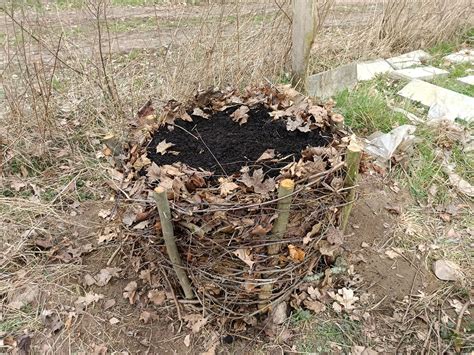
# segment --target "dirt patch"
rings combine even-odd
[[[394,231],[399,221],[398,211],[402,212],[404,206],[412,202],[411,198],[407,191],[401,190],[396,186],[391,185],[379,177],[371,176],[365,176],[361,182],[359,199],[354,205],[345,246],[351,253],[351,263],[355,264],[357,273],[361,274],[365,285],[364,289],[375,295],[376,301],[382,301],[381,306],[389,306],[411,294],[415,294],[419,291],[430,293],[442,284],[422,265],[415,255],[392,248]]]
[[[318,129],[309,132],[293,131],[288,131],[286,127],[286,120],[272,120],[267,110],[262,105],[248,111],[248,122],[242,125],[232,120],[231,115],[238,107],[234,107],[214,114],[208,119],[193,116],[193,122],[179,121],[173,126],[163,127],[156,132],[147,150],[149,158],[158,165],[171,164],[179,161],[195,168],[201,168],[205,170],[214,171],[218,174],[231,174],[237,172],[244,166],[253,166],[258,165],[268,171],[272,171],[278,174],[278,170],[290,162],[297,160],[301,157],[301,151],[308,146],[318,147],[327,145],[330,138]],[[260,164],[255,162],[268,149],[274,149],[276,156],[279,160],[270,164]],[[168,149],[179,153],[176,155],[167,151],[163,154],[157,153],[157,145],[164,140],[175,145]]]

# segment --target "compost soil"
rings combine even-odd
[[[229,175],[237,172],[244,166],[262,167],[268,175],[277,175],[280,168],[291,162],[300,158],[302,150],[309,146],[315,147],[326,146],[330,141],[330,135],[318,129],[309,132],[291,131],[286,130],[286,120],[273,120],[265,107],[261,105],[249,110],[247,123],[240,125],[232,120],[230,115],[239,107],[233,107],[221,112],[214,113],[207,119],[197,116],[192,116],[193,122],[177,120],[174,127],[170,126],[165,126],[156,131],[147,149],[149,159],[159,165],[172,164],[176,162],[181,162],[195,168],[201,168],[212,172],[217,175]],[[274,149],[277,158],[286,158],[277,162],[255,162],[268,149]],[[164,140],[175,145],[167,150],[163,155],[156,152],[156,146]]]

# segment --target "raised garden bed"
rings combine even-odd
[[[140,111],[140,128],[136,135],[138,143],[130,145],[123,174],[130,199],[150,200],[156,187],[165,191],[171,210],[175,239],[185,272],[189,277],[195,298],[209,314],[233,322],[248,321],[249,317],[266,312],[282,300],[289,301],[294,308],[304,306],[298,298],[292,298],[293,291],[306,282],[319,282],[327,275],[341,249],[344,237],[338,228],[341,210],[346,200],[344,155],[348,144],[346,133],[339,129],[342,117],[332,111],[332,103],[317,105],[288,87],[262,87],[247,89],[242,94],[234,90],[201,92],[186,105],[171,100],[162,111],[157,125],[150,104]],[[154,221],[157,248],[178,298],[184,296],[169,262],[161,237],[163,222],[151,203],[147,213]],[[294,185],[282,195],[283,187],[290,182]]]

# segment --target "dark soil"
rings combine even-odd
[[[179,126],[170,131],[170,127],[163,127],[156,131],[151,142],[148,147],[148,157],[158,165],[171,164],[177,162],[181,162],[193,167],[211,171],[218,175],[236,173],[245,165],[251,166],[260,165],[269,175],[277,175],[280,168],[292,161],[300,158],[302,150],[309,146],[317,147],[327,145],[330,141],[330,135],[318,130],[307,132],[294,131],[290,132],[286,128],[286,120],[273,121],[268,112],[262,105],[248,111],[249,118],[247,123],[240,125],[232,120],[230,116],[238,107],[234,107],[214,114],[209,119],[193,116],[193,123],[179,120],[174,123]],[[277,163],[254,163],[267,149],[275,149],[276,158],[287,157]],[[156,153],[156,146],[163,140],[174,145],[163,155]],[[180,152],[176,155],[169,153],[169,151]],[[220,164],[225,171],[221,170]]]

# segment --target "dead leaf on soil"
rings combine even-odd
[[[112,325],[113,325],[117,324],[121,321],[115,317],[111,317],[113,318],[109,319],[109,323]]]
[[[123,296],[123,298],[127,298],[129,300],[130,304],[134,304],[135,302],[136,297],[137,283],[134,281],[130,281],[124,289]]]
[[[303,261],[305,256],[305,252],[301,249],[291,244],[289,246],[288,244],[289,255],[293,262],[301,262]]]
[[[343,236],[344,238],[342,231],[334,227],[330,227],[327,232],[326,235],[326,237],[327,241],[334,245],[339,246],[341,246],[343,243]]]
[[[254,192],[266,196],[275,189],[275,180],[272,178],[265,179],[263,172],[263,169],[258,169],[253,172],[252,176],[249,175],[247,170],[244,170],[244,173],[241,178],[240,181],[244,183],[248,187],[254,189]]]
[[[191,335],[189,334],[187,335],[186,335],[183,341],[186,347],[189,347],[191,344]]]
[[[159,318],[157,314],[156,313],[144,310],[145,311],[142,311],[140,315],[139,320],[145,322],[143,323],[147,324],[151,321],[158,320]]]
[[[91,354],[96,355],[106,355],[107,353],[108,348],[103,344],[101,345],[94,345],[93,353]]]
[[[99,273],[94,277],[96,285],[100,287],[104,286],[110,281],[112,277],[119,277],[119,272],[122,270],[119,268],[114,268],[108,267],[104,269],[101,269]]]
[[[247,249],[241,248],[236,250],[232,253],[235,255],[241,260],[244,262],[252,269],[252,268],[255,263],[252,259],[251,253],[250,249]]]
[[[460,267],[452,261],[446,260],[438,260],[433,263],[433,271],[437,277],[441,280],[446,281],[454,281],[458,280],[462,277],[462,273]]]
[[[352,289],[342,288],[337,291],[337,294],[333,291],[328,291],[328,295],[336,301],[336,307],[333,303],[333,307],[335,311],[341,306],[343,306],[345,311],[349,311],[354,309],[354,303],[360,299],[358,297],[354,295],[354,291]]]
[[[191,329],[193,333],[198,333],[205,324],[207,324],[208,318],[204,318],[201,314],[193,313],[194,314],[190,314],[183,316],[183,319],[187,322],[187,326]]]
[[[256,163],[257,162],[268,160],[275,158],[275,150],[273,149],[268,149],[257,159]]]
[[[148,297],[155,305],[159,306],[163,304],[165,302],[166,298],[166,294],[164,291],[156,290],[150,290],[148,293]]]
[[[209,119],[210,115],[206,113],[201,109],[197,107],[193,109],[192,115],[200,117],[207,119]]]
[[[116,303],[115,299],[110,299],[106,301],[105,302],[102,309],[107,310],[113,307]]]
[[[14,294],[11,301],[7,304],[9,308],[19,310],[25,306],[29,304],[35,300],[39,293],[39,286],[27,286],[24,288],[18,289]]]
[[[229,116],[231,116],[233,121],[239,123],[239,125],[245,124],[248,120],[248,117],[249,107],[242,105],[235,111]]]
[[[114,240],[118,235],[117,231],[113,228],[109,227],[105,227],[103,232],[99,235],[98,239],[98,243],[99,245],[110,241]]]
[[[159,154],[164,155],[169,148],[175,145],[176,144],[171,143],[167,143],[166,140],[162,140],[156,147],[156,153]]]
[[[41,320],[44,326],[48,329],[50,334],[54,334],[61,330],[63,328],[64,324],[61,320],[58,312],[54,310],[43,310],[41,314]]]
[[[91,304],[99,301],[99,300],[104,298],[104,295],[91,292],[90,293],[86,293],[85,296],[80,296],[75,302],[76,308],[79,310],[84,310],[87,306]]]
[[[239,187],[238,185],[231,181],[230,182],[230,178],[224,178],[222,177],[218,179],[218,180],[220,184],[219,189],[220,187],[220,194],[222,197],[226,197],[229,193],[233,191]]]

